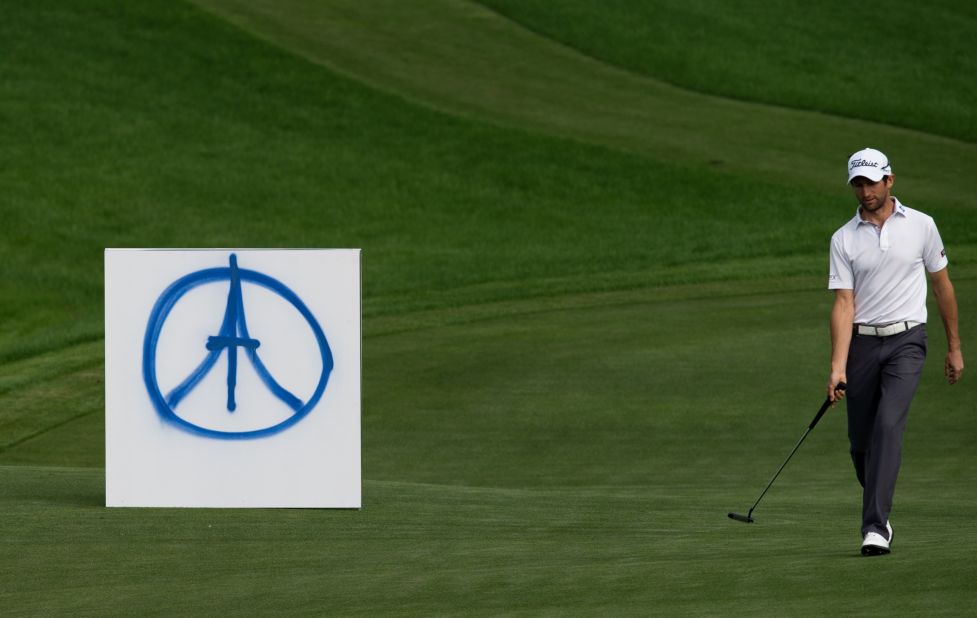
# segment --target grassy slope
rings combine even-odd
[[[513,612],[709,613],[718,607],[755,612],[876,611],[877,601],[863,591],[884,570],[897,606],[918,614],[967,609],[965,559],[975,532],[967,517],[975,474],[966,457],[972,437],[960,429],[974,395],[972,381],[952,390],[939,385],[939,363],[931,361],[915,413],[898,504],[904,551],[877,567],[850,560],[856,505],[846,462],[841,414],[828,417],[764,506],[762,526],[729,528],[723,512],[747,505],[813,412],[824,367],[823,240],[834,226],[843,192],[790,186],[608,149],[481,125],[413,107],[297,61],[182,5],[102,3],[71,7],[39,2],[1,16],[2,116],[22,119],[0,127],[13,149],[1,151],[4,200],[0,405],[2,505],[0,603],[7,613],[157,614],[279,610],[338,613]],[[362,512],[104,510],[101,505],[100,248],[107,245],[363,245],[367,264],[364,421],[365,508]],[[966,264],[956,272],[963,307],[977,302],[973,271]],[[952,530],[962,541],[951,556],[940,536]],[[969,211],[959,207],[943,214],[962,223]],[[713,281],[670,288],[654,283]],[[966,332],[975,332],[974,316],[964,314]],[[784,553],[785,538],[799,551]]]
[[[484,4],[534,30],[602,60],[700,92],[831,113],[912,128],[977,143],[977,79],[977,43],[972,35],[977,27],[977,14],[972,3],[961,0],[940,0],[923,4],[909,0],[889,1],[881,11],[842,7],[837,3],[812,3],[788,0],[717,3],[710,0],[620,0],[606,4],[574,0],[555,3],[544,0],[479,0]]]
[[[196,0],[200,4],[246,29],[312,60],[373,86],[442,110],[640,154],[660,161],[675,162],[773,181],[794,189],[804,187],[833,193],[843,187],[841,172],[848,154],[870,143],[883,147],[897,164],[901,190],[940,209],[971,208],[970,201],[951,190],[977,163],[977,145],[878,124],[755,104],[748,104],[695,93],[590,58],[569,47],[544,39],[470,0],[424,0],[420,2],[335,0],[325,3],[308,0]]]
[[[102,246],[366,246],[366,313],[525,294],[526,281],[578,277],[555,288],[592,287],[587,274],[619,275],[631,282],[665,266],[759,256],[819,253],[832,221],[811,221],[811,232],[793,238],[754,222],[767,217],[831,212],[830,195],[611,152],[605,149],[493,129],[409,107],[252,42],[188,10],[147,8],[71,10],[44,2],[34,11],[12,11],[3,21],[4,116],[20,120],[2,124],[4,142],[18,145],[0,152],[5,193],[0,314],[6,326],[0,341],[0,358],[14,358],[64,342],[99,337]],[[694,243],[671,243],[670,238],[688,238],[696,230]],[[722,235],[736,235],[737,244],[724,243]],[[693,225],[686,213],[701,215]]]

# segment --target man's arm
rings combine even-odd
[[[948,350],[945,362],[945,374],[949,384],[955,384],[962,376],[964,365],[958,326],[958,308],[953,286],[949,278],[947,267],[936,272],[930,273],[930,277],[933,291],[944,326],[947,338]]]
[[[852,289],[835,289],[835,299],[831,313],[830,328],[832,349],[831,356],[831,371],[827,388],[827,393],[832,402],[838,401],[844,397],[844,391],[836,389],[837,385],[842,382],[847,382],[846,374],[847,360],[852,336],[854,315],[854,294]]]

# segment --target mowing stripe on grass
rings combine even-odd
[[[613,64],[701,92],[828,113],[906,127],[977,143],[977,79],[946,79],[945,75],[977,75],[977,14],[972,3],[955,0],[935,0],[924,4],[911,0],[893,0],[886,3],[885,18],[874,21],[870,38],[879,45],[863,45],[849,16],[841,15],[838,3],[814,3],[798,0],[719,2],[712,0],[616,0],[610,3],[587,0],[478,0],[528,28]]]
[[[469,0],[422,0],[417,2],[340,0],[321,2],[313,0],[194,0],[197,4],[297,54],[369,84],[443,110],[673,161],[765,177],[783,178],[788,184],[830,188],[844,185],[843,166],[848,154],[869,144],[882,148],[891,158],[902,188],[921,199],[941,199],[941,205],[974,208],[968,196],[947,195],[944,187],[956,184],[977,166],[977,145],[884,125],[731,100],[691,92],[600,62],[530,31]]]

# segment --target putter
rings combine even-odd
[[[728,518],[745,523],[755,523],[752,514],[756,507],[808,435],[813,430],[832,403],[829,396],[825,401],[808,427],[786,459],[756,500],[746,516],[729,511]],[[836,390],[846,390],[846,384],[842,382],[837,385]]]

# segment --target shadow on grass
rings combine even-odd
[[[104,483],[104,470],[89,468],[46,468],[12,465],[0,467],[0,488],[3,503],[43,503],[64,506],[87,507],[103,507],[105,502]]]

